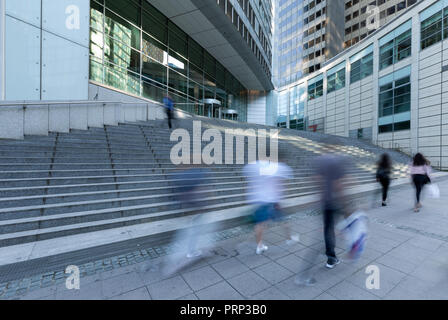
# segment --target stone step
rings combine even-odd
[[[102,199],[116,199],[140,196],[146,196],[147,199],[161,197],[175,197],[182,184],[156,188],[152,187],[148,188],[133,188],[118,190],[114,189],[97,191],[89,191],[66,193],[42,194],[24,195],[13,197],[4,197],[0,198],[0,208],[10,208],[22,206],[31,206],[47,204],[66,203],[81,201],[97,200]],[[238,182],[211,184],[206,184],[202,187],[208,191],[204,193],[204,198],[208,192],[218,195],[244,194],[247,190],[247,181],[242,181]],[[304,188],[308,187],[313,189],[318,187],[317,180],[310,178],[306,179],[296,179],[299,180],[285,183],[285,188]],[[345,183],[369,183],[374,181],[373,177],[357,178],[347,179]],[[167,200],[159,199],[160,203]]]
[[[176,200],[181,194],[169,193],[168,194],[120,197],[118,198],[112,195],[108,198],[89,200],[76,199],[76,201],[59,203],[47,204],[38,203],[28,206],[0,208],[0,220],[10,219],[18,217],[30,217],[34,216],[58,214],[79,211],[138,205],[142,205],[150,203],[155,204],[154,210],[158,210],[159,203],[163,209],[168,207],[173,208],[180,205]],[[203,191],[204,196],[197,202],[209,204],[232,201],[239,201],[245,199],[250,192],[245,192],[243,187],[241,191],[234,194],[230,194],[229,190],[222,189],[220,190]],[[292,187],[285,189],[284,193],[287,194],[292,190],[295,192],[304,188],[308,188],[318,190],[319,186],[315,183],[308,186],[301,188]],[[35,199],[31,202],[39,202],[41,199]],[[368,183],[373,181],[372,178]]]
[[[209,204],[200,210],[196,209],[185,210],[179,209],[161,211],[149,213],[146,209],[150,206],[134,206],[126,208],[113,208],[102,210],[83,211],[80,215],[93,217],[98,214],[102,216],[116,212],[120,214],[113,218],[87,222],[75,223],[59,226],[51,226],[51,220],[23,221],[22,222],[16,221],[9,225],[26,228],[34,225],[34,229],[30,230],[0,234],[0,247],[9,246],[26,243],[40,241],[61,237],[65,237],[73,235],[87,233],[138,224],[169,219],[200,213],[237,207],[249,204],[246,200],[235,201],[223,204]],[[135,214],[123,217],[120,212],[124,210]],[[73,216],[67,216],[63,218],[76,220],[80,218],[73,213]],[[36,228],[35,225],[45,225],[49,226],[45,228]],[[8,224],[2,226],[7,228]],[[41,219],[43,217],[35,217]]]
[[[175,180],[179,170],[175,167],[167,167],[163,168],[158,168],[148,169],[153,173],[137,174],[132,174],[92,175],[54,176],[31,178],[14,178],[0,179],[0,188],[4,188],[9,186],[13,186],[17,187],[21,185],[26,186],[35,186],[39,183],[45,182],[51,185],[56,184],[68,184],[72,181],[91,181],[92,183],[107,182],[103,180],[126,181],[132,181],[138,178],[144,177],[148,179],[157,177],[166,179],[168,176]],[[213,167],[213,168],[210,174],[217,178],[218,176],[235,176],[244,177],[243,171],[241,167],[231,167],[223,166],[221,167]],[[300,177],[314,174],[309,170],[303,168],[294,170],[294,177]],[[360,169],[351,172],[358,175],[368,175],[372,174]],[[77,171],[82,173],[85,171]]]

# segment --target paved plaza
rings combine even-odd
[[[413,190],[410,184],[391,190],[389,205],[385,207],[376,206],[367,212],[370,219],[367,246],[361,258],[353,263],[344,254],[344,242],[339,235],[337,241],[337,251],[343,262],[334,269],[329,270],[324,267],[322,217],[318,214],[304,214],[300,212],[291,216],[287,221],[293,231],[300,234],[300,243],[287,245],[283,225],[272,225],[264,236],[269,249],[261,255],[256,255],[252,225],[247,230],[225,240],[214,242],[202,257],[180,267],[177,263],[175,272],[168,275],[163,271],[170,256],[161,256],[130,265],[96,273],[90,276],[81,277],[80,290],[67,290],[64,279],[57,284],[27,291],[24,295],[9,297],[15,299],[241,299],[400,299],[448,299],[448,214],[447,209],[448,179],[438,181],[442,197],[438,199],[424,199],[422,211],[413,213]],[[372,265],[379,267],[379,289],[366,289],[367,276],[366,268]],[[309,268],[317,281],[314,286],[299,286],[294,281],[296,276]],[[370,196],[356,202],[357,207],[371,206],[372,200]]]

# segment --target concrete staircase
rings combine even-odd
[[[179,169],[170,162],[170,151],[175,142],[170,142],[170,132],[162,119],[147,122],[123,124],[90,129],[85,131],[73,130],[69,133],[51,133],[47,136],[29,136],[22,140],[0,140],[0,248],[84,234],[97,234],[111,229],[158,222],[166,220],[180,221],[187,216],[198,213],[197,209],[184,207],[178,201],[175,185],[182,184],[177,175]],[[352,139],[281,129],[279,136],[279,148],[288,155],[288,164],[294,169],[294,177],[288,184],[284,194],[289,199],[315,194],[319,191],[312,174],[314,157],[322,153],[331,152],[343,154],[349,157],[353,163],[347,185],[357,185],[375,182],[375,161],[384,150],[373,145]],[[242,170],[244,165],[231,164],[211,165],[212,176],[204,178],[203,184],[206,188],[202,191],[201,212],[213,212],[247,205],[247,182]],[[225,128],[257,129],[273,129],[269,127],[199,117],[190,119],[179,119],[175,125],[192,132],[192,120],[202,120],[202,131],[214,127],[222,132]],[[400,153],[390,152],[395,162],[394,177],[403,177],[409,160]],[[226,146],[223,140],[223,157]],[[248,150],[246,141],[246,160]]]

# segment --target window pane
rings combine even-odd
[[[161,84],[167,84],[167,70],[166,66],[155,60],[145,56],[143,56],[142,76],[156,81],[160,83]]]
[[[410,76],[406,76],[406,77],[399,79],[395,81],[395,87],[397,87],[403,85],[407,83],[410,83]]]
[[[93,57],[91,57],[90,62],[90,79],[98,82],[103,83],[103,65],[101,62],[95,61],[97,60]]]
[[[389,83],[389,84],[384,85],[380,87],[380,92],[382,92],[393,88],[393,83]]]
[[[442,10],[432,16],[421,23],[421,44],[422,50],[442,40]]]
[[[187,61],[181,56],[170,50],[170,54],[168,56],[168,60],[167,62],[169,67],[180,73],[181,73],[186,76],[188,75],[187,70]]]
[[[104,54],[104,59],[122,68],[125,68],[134,72],[140,73],[140,54],[138,51],[134,50],[127,46],[117,40],[113,39],[109,37],[105,37]]]
[[[204,70],[206,73],[214,78],[215,78],[215,60],[209,53],[205,52],[204,57]]]
[[[380,48],[380,71],[388,66],[393,64],[393,53],[394,41],[392,40]]]
[[[361,79],[362,79],[373,74],[373,53],[370,54],[366,56],[367,57],[362,58]]]
[[[143,31],[144,31],[151,35],[159,41],[166,45],[167,43],[167,35],[166,20],[162,21],[159,20],[154,17],[145,11],[143,11],[143,16],[142,27]]]
[[[405,112],[410,111],[410,102],[394,106],[394,114],[397,114]]]
[[[104,31],[103,24],[103,7],[92,1],[91,3],[90,20],[90,27],[99,31],[102,32]]]
[[[90,55],[95,57],[100,60],[102,60],[103,52],[104,41],[102,32],[99,32],[93,29],[91,29],[90,38]]]
[[[133,2],[134,1],[124,0],[115,0],[111,1],[107,1],[106,6],[109,9],[120,15],[122,17],[135,25],[140,26],[140,7]]]
[[[106,10],[105,31],[106,35],[118,40],[128,46],[140,50],[140,31],[135,27],[108,10]]]
[[[406,122],[395,123],[394,126],[394,131],[407,130],[411,129],[410,128],[410,121],[404,121]]]
[[[166,88],[157,83],[152,81],[149,79],[142,78],[142,93],[143,97],[154,100],[160,102],[162,102],[164,97],[166,96]]]
[[[180,74],[170,69],[169,70],[169,87],[177,90],[185,94],[187,94],[188,82],[187,78]]]
[[[144,56],[148,56],[162,64],[166,63],[167,51],[166,46],[159,42],[154,39],[150,36],[145,33],[143,33],[143,35],[142,52]],[[145,60],[145,57],[143,57],[143,60]]]
[[[444,35],[443,33],[444,39],[448,38],[448,8],[444,10],[444,18],[443,22],[444,28]]]
[[[130,72],[125,69],[119,67],[106,62],[105,65],[105,84],[132,94],[140,95],[140,79],[139,75]]]
[[[394,94],[396,95],[394,96],[400,96],[404,94],[409,94],[411,90],[411,86],[409,83],[408,85],[400,87],[396,89],[395,90]]]
[[[203,73],[202,69],[190,64],[189,69],[189,77],[193,80],[201,85],[203,85]]]
[[[169,25],[169,47],[173,50],[185,57],[187,57],[187,38],[186,34],[175,25],[174,24],[170,22]]]
[[[379,133],[383,133],[392,132],[393,130],[393,125],[391,124],[387,124],[389,125],[385,125],[379,126]]]
[[[197,66],[201,66],[203,63],[203,52],[202,47],[199,46],[194,40],[190,39],[189,40],[188,46],[189,48],[189,52],[188,56],[190,63],[194,63]]]

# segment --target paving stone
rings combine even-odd
[[[245,255],[240,255],[236,257],[238,260],[247,266],[251,269],[270,262],[271,260],[265,256],[263,255],[257,255],[254,250],[253,252]]]
[[[285,279],[290,277],[294,274],[292,272],[278,264],[274,262],[269,262],[271,263],[268,263],[253,269],[254,273],[255,272],[270,283],[273,284],[280,282]]]
[[[189,294],[187,295],[177,299],[178,300],[198,300],[198,297],[194,294]]]
[[[380,298],[371,293],[366,290],[368,289],[362,289],[358,287],[346,280],[345,280],[340,283],[329,289],[327,292],[338,299],[347,300],[376,300]]]
[[[226,281],[222,281],[218,283],[201,290],[200,290],[195,293],[199,299],[204,300],[238,300],[245,299],[230,285]]]
[[[294,274],[296,274],[309,268],[312,266],[309,262],[293,254],[290,254],[286,256],[278,259],[277,258],[276,262],[283,267],[287,269]]]
[[[183,278],[179,276],[175,276],[175,277],[164,280],[158,282],[147,286],[150,294],[151,298],[155,300],[170,300],[179,298],[187,295],[188,294],[192,293],[192,291],[188,285],[183,279]]]
[[[110,300],[151,300],[148,291],[146,287],[142,287],[137,289],[110,298]]]
[[[291,300],[291,298],[282,292],[277,288],[274,286],[271,287],[258,293],[253,296],[250,297],[251,300]]]
[[[325,292],[321,294],[315,298],[313,299],[316,300],[327,300],[325,301],[332,300],[338,300],[335,297],[326,292]]]
[[[407,259],[396,257],[390,254],[387,254],[376,260],[377,262],[389,267],[397,270],[406,274],[409,274],[413,272],[417,267],[417,265]]]
[[[135,272],[131,272],[133,273],[128,273],[109,278],[102,281],[103,294],[107,298],[123,294],[124,293],[138,288],[142,286],[142,282],[140,276]]]
[[[295,275],[281,282],[274,286],[280,291],[288,296],[292,299],[297,300],[308,300],[313,299],[323,293],[323,290],[315,286],[305,286],[297,285],[294,280],[295,280]]]
[[[212,266],[223,278],[227,279],[235,276],[250,270],[247,266],[237,259],[235,258],[232,258],[228,259],[218,263],[212,264]]]
[[[247,272],[227,280],[230,285],[234,288],[242,295],[245,297],[251,296],[267,288],[271,285],[265,280],[254,272],[252,271],[247,271]]]
[[[380,264],[373,264],[379,268],[379,289],[367,289],[366,285],[366,281],[371,273],[366,273],[365,269],[360,270],[351,276],[347,278],[348,281],[360,288],[368,290],[371,293],[382,298],[384,297],[397,285],[407,276],[403,273],[396,270]]]
[[[201,268],[188,272],[182,274],[182,276],[191,288],[195,291],[197,291],[201,289],[222,281],[223,279],[216,271],[209,266]]]
[[[57,289],[55,298],[58,300],[103,300],[104,296],[102,290],[102,282],[95,282],[84,285],[81,285],[79,290],[73,289],[69,290],[64,287],[60,287]]]

